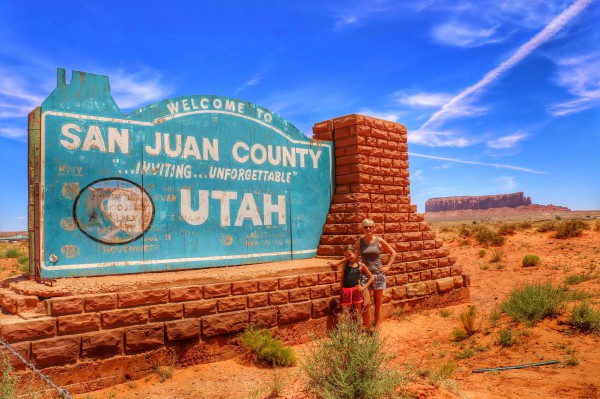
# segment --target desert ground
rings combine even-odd
[[[570,310],[585,300],[600,313],[600,212],[570,214],[587,225],[578,237],[556,238],[556,230],[539,231],[545,222],[565,223],[566,217],[547,216],[543,219],[521,215],[511,218],[433,222],[432,226],[470,279],[471,302],[453,306],[414,313],[389,315],[379,328],[386,352],[394,357],[388,366],[403,373],[405,383],[397,388],[398,396],[408,398],[600,398],[600,334],[576,330],[569,322]],[[313,398],[307,391],[300,366],[273,368],[256,365],[247,354],[231,360],[182,368],[163,366],[154,375],[109,388],[74,396],[79,399],[187,398]],[[555,286],[564,286],[569,298],[557,317],[545,319],[531,326],[515,321],[501,310],[501,304],[508,300],[511,292],[525,285],[550,282]],[[472,232],[481,225],[504,232],[504,245],[481,245]],[[475,333],[459,342],[454,331],[461,330],[461,315],[467,312],[469,306],[475,306]],[[558,359],[556,364],[498,371],[474,373],[474,369],[521,365]],[[0,259],[1,277],[15,276],[16,259]],[[524,255],[538,255],[541,261],[537,266],[523,267],[522,262]],[[312,342],[292,346],[301,363]]]

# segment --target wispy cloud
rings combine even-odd
[[[491,148],[496,149],[506,149],[515,147],[518,143],[530,136],[520,131],[509,135],[501,137],[497,139],[487,141],[486,145]]]
[[[471,146],[478,141],[464,136],[462,136],[456,132],[449,130],[444,131],[440,130],[419,130],[417,131],[410,131],[408,134],[408,141],[412,144],[418,144],[431,147],[457,147],[459,148]]]
[[[17,72],[9,70],[4,68],[0,68],[0,118],[13,118],[26,116],[32,110],[41,103],[43,97],[36,88],[36,82],[25,79]]]
[[[421,126],[420,130],[424,130],[434,123],[440,123],[455,116],[456,114],[455,109],[477,98],[486,87],[491,84],[516,65],[540,46],[552,38],[569,22],[583,11],[593,0],[578,0],[556,17],[540,32],[522,46],[510,57],[495,68],[490,71],[478,82],[464,90],[454,97],[439,110],[435,113]]]
[[[435,27],[432,33],[434,38],[439,42],[450,45],[466,48],[475,47],[504,41],[508,37],[512,36],[515,31],[504,32],[500,32],[500,25],[488,27],[484,26],[478,26],[472,23],[461,23],[453,21]]]
[[[16,139],[25,137],[27,134],[27,128],[25,127],[5,126],[7,127],[0,127],[0,135],[1,137],[12,138],[16,138]]]
[[[559,69],[558,74],[557,83],[567,89],[575,98],[570,100],[552,105],[548,110],[552,115],[559,116],[571,114],[592,108],[600,106],[600,50],[589,54],[560,58],[555,61]]]
[[[431,93],[423,92],[411,94],[401,92],[397,92],[393,95],[398,98],[395,100],[400,104],[412,106],[427,107],[438,107],[443,105],[449,101],[453,97],[449,94],[443,93]]]
[[[249,87],[258,85],[261,82],[262,78],[262,73],[258,73],[238,87],[234,90],[234,95],[238,94],[245,89]]]
[[[531,173],[540,174],[546,174],[546,172],[538,171],[533,169],[527,168],[511,165],[495,163],[488,163],[456,159],[429,155],[411,152],[409,152],[409,156],[412,156],[425,158],[459,163],[476,165],[487,166],[497,168],[514,170]]]
[[[147,68],[142,68],[134,72],[122,70],[118,70],[109,74],[111,87],[111,93],[120,108],[127,109],[136,108],[146,104],[167,98],[171,91],[163,82],[162,75],[159,71]]]
[[[367,109],[362,109],[357,112],[360,114],[372,117],[391,121],[395,122],[399,121],[401,116],[399,113],[391,111],[390,112],[380,111],[374,111]]]
[[[334,13],[335,22],[334,29],[339,30],[352,26],[359,26],[375,18],[379,18],[388,16],[390,12],[401,7],[401,4],[390,0],[360,0],[358,1],[348,2],[349,6],[335,10]]]

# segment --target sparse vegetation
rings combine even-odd
[[[569,275],[565,276],[565,280],[566,284],[571,285],[579,284],[579,283],[590,280],[596,277],[590,273],[583,273],[579,274]]]
[[[165,366],[160,363],[161,362],[157,362],[153,364],[153,368],[158,377],[160,382],[162,383],[171,378],[173,374],[174,368],[171,364],[171,366]]]
[[[587,228],[587,224],[580,220],[567,220],[560,223],[556,229],[555,238],[559,239],[563,239],[567,238],[580,236],[585,228]]]
[[[317,341],[308,351],[307,355],[301,367],[306,379],[308,390],[326,399],[360,399],[394,397],[396,388],[403,384],[403,376],[388,365],[391,359],[384,349],[384,341],[380,339],[377,331],[372,335],[359,333],[357,325],[351,322],[340,322],[329,334],[329,338]]]
[[[503,224],[499,226],[497,230],[499,234],[503,236],[510,235],[514,235],[518,229],[518,225],[515,223],[510,223],[508,224]]]
[[[489,246],[502,246],[505,241],[505,237],[499,234],[495,231],[488,227],[484,226],[480,226],[477,230],[475,237],[477,241],[480,245]]]
[[[504,255],[504,253],[502,250],[498,249],[494,249],[492,252],[492,255],[490,261],[491,263],[495,263],[499,262],[503,259]]]
[[[295,365],[296,361],[295,355],[292,349],[283,345],[281,341],[273,337],[271,333],[268,329],[261,328],[251,325],[243,333],[239,335],[240,341],[249,349],[253,352],[258,362],[270,365],[276,367],[286,367]]]
[[[476,325],[476,318],[477,314],[475,306],[469,306],[467,311],[461,314],[460,317],[462,326],[464,329],[465,333],[469,336],[473,335],[478,329]]]
[[[481,248],[478,252],[479,259],[480,258],[481,258],[485,257],[486,253],[486,250],[482,249]]]
[[[514,319],[527,325],[532,325],[545,318],[557,316],[561,311],[567,298],[566,290],[562,287],[556,288],[550,282],[543,284],[526,285],[511,292],[508,300],[502,303],[502,310]]]
[[[507,329],[503,329],[499,331],[499,335],[498,344],[505,347],[509,347],[513,345],[515,343],[515,339],[513,338],[512,329],[508,328]]]
[[[556,229],[556,222],[554,221],[545,221],[547,222],[543,222],[537,229],[538,232],[544,232],[555,231]]]
[[[592,308],[587,301],[584,301],[574,307],[571,312],[568,323],[572,326],[584,332],[600,332],[600,311]]]
[[[439,314],[440,316],[446,318],[444,317],[449,317],[451,313],[449,310],[445,309],[441,309],[439,312]]]
[[[540,259],[539,256],[531,254],[527,254],[529,255],[525,255],[522,261],[522,266],[525,267],[529,267],[536,266],[540,263]]]
[[[0,352],[2,372],[0,387],[0,399],[13,399],[17,397],[17,392],[18,382],[16,378],[12,373],[13,369],[11,364],[7,356]]]

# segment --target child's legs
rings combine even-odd
[[[364,300],[362,306],[363,323],[367,329],[368,330],[370,330],[371,326],[370,312],[371,300],[371,294],[372,290],[367,289],[365,290],[364,291]]]

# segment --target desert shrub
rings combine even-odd
[[[469,336],[473,335],[477,331],[476,320],[477,313],[476,311],[476,307],[471,305],[472,306],[468,306],[468,310],[460,315],[461,323],[464,330],[467,334]]]
[[[504,255],[504,253],[503,251],[498,249],[494,249],[492,252],[492,255],[490,261],[491,263],[495,263],[501,261]]]
[[[502,246],[505,241],[505,237],[502,236],[495,231],[488,227],[482,226],[477,230],[475,236],[476,240],[480,245],[493,246]]]
[[[465,330],[459,327],[455,327],[452,331],[452,334],[454,341],[459,342],[465,340],[469,338],[469,336],[465,331]]]
[[[471,237],[473,233],[473,229],[463,224],[459,227],[457,232],[460,237],[463,238],[467,238]]]
[[[580,236],[582,232],[588,226],[585,222],[578,220],[568,220],[560,223],[556,230],[555,236],[557,239],[561,239]]]
[[[508,235],[513,235],[517,232],[518,227],[516,223],[510,223],[508,224],[503,224],[499,226],[497,230],[498,234],[505,236]]]
[[[589,273],[584,273],[580,274],[570,275],[565,276],[565,280],[566,284],[571,285],[579,284],[579,283],[593,279],[594,277],[596,277]]]
[[[600,331],[600,311],[591,308],[587,301],[584,301],[574,307],[571,312],[568,323],[572,326],[582,331],[589,332],[596,332]]]
[[[1,363],[0,390],[0,399],[13,399],[17,397],[18,382],[16,377],[12,375],[13,368],[7,356],[4,355],[4,353],[0,353]]]
[[[558,316],[567,298],[567,294],[565,288],[561,287],[554,287],[550,282],[543,284],[526,285],[512,291],[508,300],[502,303],[502,310],[514,319],[528,325],[532,325],[545,318]]]
[[[251,324],[239,337],[240,341],[249,349],[253,352],[258,362],[277,367],[286,367],[295,365],[296,361],[295,355],[291,348],[284,346],[281,341],[273,337],[269,329],[259,328]]]
[[[361,334],[356,324],[351,322],[340,322],[329,334],[328,338],[318,341],[307,351],[307,355],[301,366],[306,379],[308,390],[326,399],[359,399],[393,397],[396,388],[403,383],[402,375],[388,366],[391,358],[386,352],[383,341],[376,332],[372,334]]]
[[[556,230],[556,225],[555,221],[545,221],[547,222],[543,222],[538,228],[537,231],[540,232],[545,232],[552,231]]]
[[[522,261],[522,265],[525,267],[529,267],[536,266],[540,263],[540,259],[539,256],[531,254],[527,254],[529,255],[525,255]]]
[[[597,232],[600,231],[600,221],[598,220],[596,221],[595,221],[594,225],[593,230]]]
[[[22,255],[20,251],[18,249],[14,248],[7,248],[0,254],[0,258],[13,258],[17,259],[18,257]]]
[[[486,250],[482,249],[481,248],[478,252],[479,259],[480,258],[481,258],[485,257],[486,253]]]
[[[508,328],[506,329],[500,330],[499,333],[498,344],[505,347],[509,347],[513,345],[515,343],[515,339],[513,338],[512,329]]]
[[[529,229],[533,226],[531,222],[525,221],[518,223],[518,229],[523,230]]]

